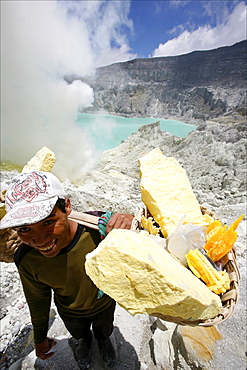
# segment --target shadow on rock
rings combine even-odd
[[[54,355],[50,358],[44,361],[36,357],[35,362],[33,368],[36,370],[79,370],[79,368],[74,356],[72,348],[70,346],[67,338],[61,339],[59,339],[55,338],[57,343],[52,349],[51,351],[53,351]]]
[[[117,356],[117,363],[113,370],[125,370],[127,369],[136,370],[140,369],[140,365],[137,354],[134,348],[130,343],[125,340],[118,327],[115,326],[112,334],[110,338],[115,349]],[[92,342],[91,359],[91,365],[90,370],[103,370],[104,366],[100,356],[98,344],[93,336]],[[77,341],[72,338],[69,339],[69,344],[73,352],[75,352],[77,344]],[[55,370],[55,367],[51,368]],[[61,366],[59,370],[62,370]],[[37,368],[39,370],[41,369]]]
[[[57,343],[52,349],[54,355],[50,358],[44,361],[36,357],[31,334],[32,330],[31,326],[25,329],[25,339],[17,338],[6,351],[6,356],[9,355],[12,360],[12,364],[9,368],[10,363],[6,362],[1,365],[1,370],[11,369],[12,370],[32,369],[39,370],[78,370],[80,369],[75,359],[74,352],[77,341],[72,338],[55,338]],[[124,370],[128,369],[133,370],[140,370],[140,365],[138,356],[133,346],[125,340],[118,327],[115,326],[111,336],[111,340],[117,354],[117,363],[113,370]],[[104,366],[100,356],[98,345],[97,341],[93,337],[92,344],[91,366],[88,370],[100,370],[104,369]]]
[[[25,326],[22,330],[17,336],[13,338],[3,353],[1,353],[0,370],[5,370],[10,368],[14,370],[25,368],[26,367],[22,367],[22,363],[34,349],[33,335],[32,324]],[[49,321],[49,328],[51,327],[54,321],[54,316]]]
[[[116,370],[120,370],[127,369],[136,370],[140,369],[140,363],[135,349],[130,343],[125,340],[118,327],[115,326],[113,332],[115,339],[117,351],[118,360],[117,364],[115,368]]]
[[[34,350],[33,338],[32,331],[32,325],[28,325],[23,328],[23,329],[10,343],[5,350],[4,353],[1,353],[1,357],[0,368],[2,370],[9,369],[9,366],[16,361],[17,361],[24,358],[29,355],[28,354]]]

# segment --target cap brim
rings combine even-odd
[[[19,207],[15,207],[8,211],[6,215],[1,219],[0,224],[0,229],[11,228],[36,223],[44,219],[50,215],[57,201],[58,195],[50,199],[40,202],[32,202],[27,205],[23,205]]]

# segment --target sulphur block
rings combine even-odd
[[[143,204],[145,204],[155,220],[160,226],[163,236],[167,237],[175,228],[182,216],[186,215],[184,223],[192,223],[198,225],[207,225],[206,218],[202,215],[199,203],[194,194],[185,170],[184,170],[174,157],[167,157],[163,155],[159,148],[156,148],[143,157],[139,159],[141,181],[140,182],[140,187]]]
[[[22,172],[22,173],[26,172],[35,171],[43,171],[50,172],[53,167],[56,161],[56,159],[55,155],[51,150],[44,146],[41,150],[38,151],[34,157],[30,159],[26,166],[23,167]]]
[[[114,299],[124,308],[133,315],[138,314],[149,314],[160,313],[160,314],[178,317],[189,320],[203,320],[215,317],[220,311],[222,307],[220,299],[217,295],[213,293],[196,277],[176,260],[163,248],[150,237],[147,232],[137,233],[131,230],[113,229],[95,250],[87,255],[85,264],[86,272],[96,286]]]

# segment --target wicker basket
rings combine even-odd
[[[4,230],[0,230],[0,235],[1,239],[0,244],[0,262],[8,262],[6,263],[14,262],[14,254],[18,248],[21,243],[21,240],[18,235],[16,231],[9,229],[2,229]]]
[[[163,320],[175,323],[179,325],[196,326],[203,326],[207,327],[210,326],[217,325],[228,319],[232,316],[236,306],[239,298],[240,282],[240,272],[237,263],[236,258],[236,254],[234,248],[222,259],[222,269],[226,271],[229,275],[230,283],[230,289],[220,296],[222,304],[222,309],[220,313],[215,317],[211,319],[204,321],[200,320],[194,321],[184,319],[180,317],[166,316],[159,313],[152,313],[152,315]],[[149,212],[146,207],[145,207],[136,214],[134,219],[132,223],[132,230],[142,230],[141,221],[141,216],[143,215],[147,218],[152,216]],[[201,207],[202,214],[207,214],[216,219],[216,216],[212,212],[205,208]]]
[[[0,262],[13,262],[14,260],[14,254],[21,243],[21,241],[16,231],[13,230],[8,228],[9,229],[4,229],[0,230]],[[5,206],[5,201],[4,203],[5,195],[6,191],[1,191],[0,194],[0,213],[1,219],[5,214],[6,213]]]

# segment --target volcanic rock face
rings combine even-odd
[[[221,117],[225,120],[229,119],[228,115],[240,119],[246,112],[246,40],[229,47],[223,47],[208,51],[197,51],[184,55],[169,57],[138,59],[122,63],[118,63],[96,69],[96,77],[83,79],[94,89],[94,110],[98,111],[102,109],[109,112],[128,116],[161,117],[167,118],[176,117],[185,122],[192,119],[201,120],[212,119],[216,117]],[[71,82],[78,77],[67,77],[67,82]]]

